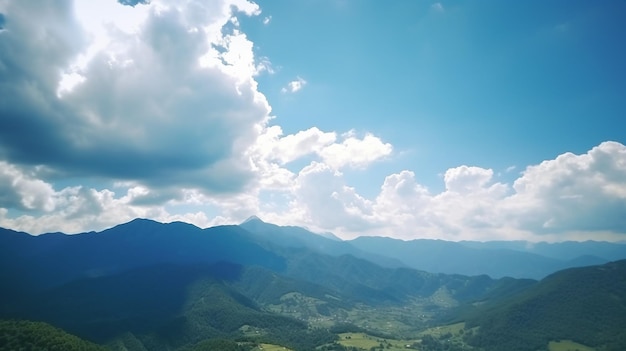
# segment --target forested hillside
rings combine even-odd
[[[468,319],[468,327],[479,326],[480,330],[471,341],[472,344],[490,350],[536,350],[546,347],[549,341],[567,339],[602,350],[626,350],[626,259],[598,266],[568,269],[551,275],[526,291],[500,304],[485,306],[476,310],[473,316]]]
[[[14,320],[0,320],[0,350],[7,351],[39,351],[43,350],[54,351],[106,351],[106,348],[84,340],[65,332],[46,323],[38,322]]]
[[[275,226],[253,219],[243,226],[226,226],[202,229],[182,223],[163,224],[146,220],[136,220],[101,232],[67,235],[59,233],[36,236],[10,231],[0,232],[0,277],[4,283],[0,287],[0,319],[41,321],[112,350],[140,351],[225,349],[258,351],[262,345],[276,345],[294,350],[339,350],[364,348],[341,339],[339,334],[362,333],[365,340],[381,340],[375,345],[407,345],[420,350],[475,348],[489,350],[528,350],[545,347],[550,340],[568,339],[609,350],[623,345],[625,278],[623,262],[559,272],[541,280],[506,278],[495,279],[487,275],[442,274],[412,269],[386,256],[351,247],[349,243],[316,235],[301,228]],[[467,322],[451,335],[424,332],[451,322]]]

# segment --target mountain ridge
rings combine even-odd
[[[187,350],[208,339],[221,338],[253,343],[262,340],[298,350],[306,350],[335,345],[338,337],[330,329],[366,332],[387,337],[408,338],[430,326],[465,320],[469,328],[466,341],[489,349],[484,338],[490,334],[470,331],[472,326],[483,326],[496,330],[499,325],[515,325],[509,317],[528,310],[523,304],[529,301],[552,301],[566,290],[571,297],[558,303],[573,301],[580,305],[591,290],[573,289],[571,284],[591,276],[586,273],[611,265],[569,269],[550,273],[541,280],[491,277],[485,273],[472,275],[439,273],[416,269],[397,259],[429,259],[433,265],[443,259],[464,258],[473,260],[481,270],[479,256],[494,258],[484,253],[505,253],[510,258],[515,250],[470,248],[457,243],[424,240],[404,241],[382,238],[355,240],[375,242],[373,253],[358,247],[351,241],[336,241],[297,227],[283,227],[253,219],[238,226],[219,226],[203,229],[183,222],[163,223],[139,218],[102,231],[71,235],[52,233],[40,236],[0,229],[0,255],[0,301],[0,318],[35,319],[61,327],[82,338],[129,350]],[[514,338],[526,338],[535,345],[546,342],[545,337],[567,336],[562,333],[545,334],[540,340],[521,333]],[[595,284],[602,291],[595,293],[603,299],[616,291],[608,284]],[[606,323],[620,319],[608,311],[598,325],[611,329]],[[615,270],[600,281],[620,278],[621,271]],[[594,262],[601,258],[590,255],[581,258],[582,263]],[[577,310],[567,318],[574,319],[588,310]],[[566,307],[543,307],[547,311],[565,311]],[[603,338],[588,341],[597,346],[605,342]],[[515,257],[538,257],[518,252]],[[596,303],[600,312],[606,305]],[[474,316],[482,312],[482,320]]]
[[[280,226],[262,221],[258,216],[251,216],[239,225],[216,226],[203,229],[185,222],[162,223],[148,219],[137,219],[97,232],[90,232],[75,234],[49,233],[38,235],[47,239],[45,245],[39,245],[38,251],[46,251],[62,243],[67,236],[99,236],[109,233],[120,233],[124,227],[126,231],[145,232],[147,227],[154,234],[159,232],[160,224],[175,228],[177,232],[236,231],[240,228],[245,230],[237,235],[244,237],[253,236],[258,244],[268,250],[298,248],[306,247],[325,254],[336,255],[348,254],[369,260],[386,267],[406,267],[438,273],[473,275],[486,274],[496,278],[505,277],[540,279],[555,271],[571,267],[599,264],[626,258],[626,244],[596,241],[549,243],[530,243],[523,241],[491,241],[487,242],[465,241],[454,242],[442,240],[424,239],[403,240],[384,237],[360,237],[350,240],[338,240],[334,237],[311,232],[303,228],[294,226]],[[13,240],[23,245],[32,235],[22,232],[12,231]],[[7,235],[0,235],[0,245],[17,245],[7,241]],[[6,232],[11,230],[0,228],[0,233]]]

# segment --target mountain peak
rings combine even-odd
[[[250,222],[255,222],[266,223],[258,217],[259,216],[253,215],[249,217],[244,221],[240,224],[244,224]]]

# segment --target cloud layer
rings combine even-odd
[[[255,78],[270,71],[271,61],[254,55],[254,45],[241,30],[238,18],[261,15],[258,5],[244,0],[127,2],[127,6],[110,0],[87,2],[58,1],[54,6],[45,1],[0,2],[0,226],[32,232],[99,230],[140,216],[164,221],[183,220],[202,226],[238,222],[253,214],[279,224],[301,225],[321,231],[332,231],[346,238],[362,235],[382,235],[405,238],[566,240],[570,239],[621,239],[626,230],[626,147],[618,142],[605,142],[580,155],[567,153],[525,168],[512,183],[499,181],[493,170],[465,164],[442,172],[443,191],[434,193],[418,181],[410,169],[387,175],[374,197],[360,194],[345,174],[364,172],[373,164],[395,159],[394,146],[372,133],[325,131],[315,127],[285,135],[280,126],[272,124],[271,107]],[[299,76],[282,90],[286,93],[296,93],[308,83]]]

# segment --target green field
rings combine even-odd
[[[373,347],[380,347],[382,344],[386,350],[394,351],[407,350],[408,346],[420,340],[401,340],[380,338],[363,333],[343,333],[338,335],[340,339],[338,342],[342,345],[348,347],[357,347],[365,350],[369,350]]]
[[[311,326],[319,328],[329,328],[338,323],[349,323],[365,329],[387,334],[396,338],[413,338],[426,327],[432,319],[442,311],[455,304],[443,290],[430,298],[415,299],[403,306],[394,306],[374,307],[363,304],[357,304],[349,308],[335,308],[331,314],[321,315],[318,310],[327,303],[319,299],[296,292],[291,292],[283,295],[277,303],[264,305],[264,308],[268,311],[307,321]]]
[[[264,344],[261,344],[252,351],[291,351],[291,350],[282,346],[272,344],[268,344],[262,343]]]
[[[455,337],[458,337],[462,333],[461,330],[464,330],[465,324],[466,323],[461,323],[463,322],[454,324],[435,327],[427,329],[420,333],[419,335],[430,335],[434,337],[439,337],[446,334],[451,334]]]
[[[550,341],[548,347],[549,351],[595,351],[595,349],[569,340],[562,340],[560,341]]]

